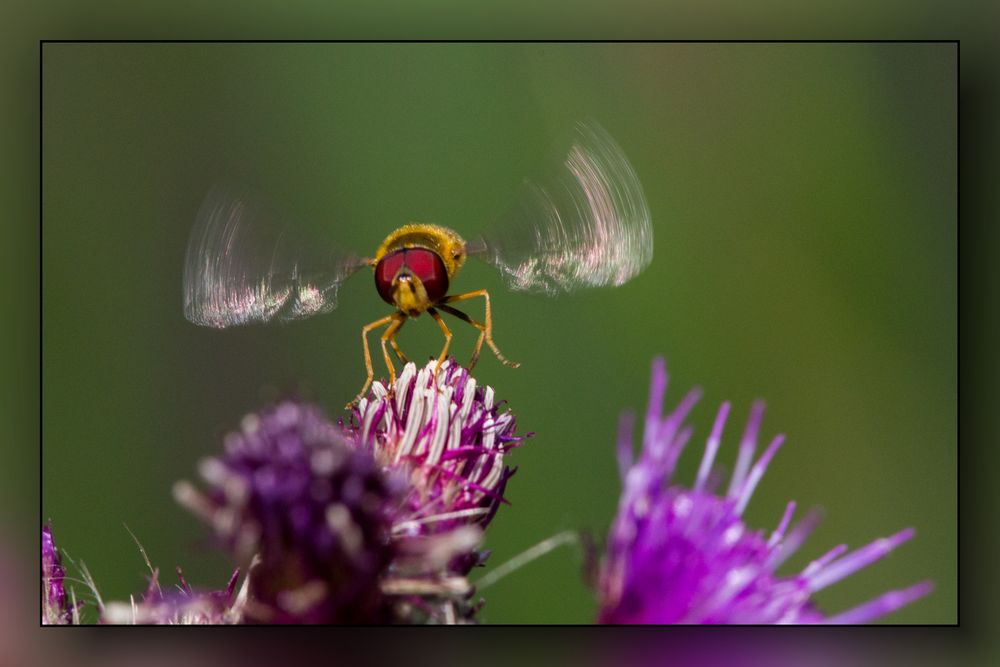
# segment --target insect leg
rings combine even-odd
[[[388,326],[381,338],[381,344],[385,362],[390,375],[390,384],[395,383],[395,370],[388,352],[387,346],[387,342],[393,341],[398,331],[406,320],[406,315],[401,312],[393,313],[394,322]]]
[[[388,342],[393,349],[400,362],[405,365],[409,361],[408,359],[401,350],[396,342],[396,337],[406,320],[405,321],[405,316],[400,322],[399,326],[394,329],[388,338]],[[385,334],[389,335],[389,330],[387,330]]]
[[[362,328],[362,337],[365,360],[365,364],[367,373],[367,378],[363,387],[355,399],[345,406],[349,409],[359,401],[368,389],[373,379],[374,374],[371,359],[367,336],[371,330],[388,324],[396,318],[396,312],[390,315],[370,323]]]
[[[426,311],[435,319],[441,329],[445,337],[445,344],[438,358],[435,368],[435,377],[448,353],[453,333],[448,328],[438,312],[434,308],[430,308]]]
[[[519,367],[519,363],[508,360],[499,350],[493,340],[492,333],[492,319],[490,298],[487,290],[483,289],[456,295],[449,296],[444,298],[441,303],[446,304],[478,297],[483,297],[485,302],[485,322],[483,331],[487,343],[497,357],[503,364],[513,368]]]
[[[479,330],[480,333],[478,338],[470,361],[468,367],[469,372],[473,369],[478,360],[485,337],[486,333],[486,329],[485,325],[473,319],[465,313],[453,307],[443,304],[439,304],[437,308],[458,318]]]

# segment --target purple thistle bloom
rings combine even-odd
[[[55,545],[50,525],[46,524],[42,528],[41,586],[42,614],[41,621],[43,625],[58,625],[73,624],[76,610],[69,604],[64,584],[65,571],[61,563],[61,557]]]
[[[480,387],[463,367],[448,358],[434,377],[435,359],[419,370],[409,362],[389,390],[379,382],[374,383],[370,392],[353,410],[351,424],[347,429],[358,447],[369,451],[384,468],[400,472],[409,480],[410,486],[393,528],[395,536],[437,535],[468,524],[484,529],[492,519],[501,504],[506,483],[514,471],[504,465],[504,455],[524,438],[515,435],[515,417],[508,411],[501,411],[491,387]]]
[[[473,590],[465,576],[488,558],[490,552],[477,550],[482,533],[504,501],[503,492],[514,471],[504,465],[504,456],[524,438],[515,435],[515,418],[496,401],[492,387],[481,387],[455,360],[447,359],[435,375],[436,359],[420,369],[408,362],[392,386],[376,382],[351,413],[350,424],[340,424],[356,448],[371,454],[386,473],[405,481],[405,491],[394,512],[392,534],[395,555],[382,587],[384,592],[395,596],[397,618],[449,623],[472,620],[479,604],[470,601]]]
[[[211,488],[204,494],[185,481],[175,485],[175,498],[211,526],[220,541],[242,565],[257,557],[249,572],[249,593],[244,616],[248,622],[307,623],[367,623],[387,620],[388,609],[380,589],[380,578],[395,553],[390,538],[394,510],[402,490],[396,480],[385,475],[367,451],[355,449],[345,440],[340,428],[328,421],[318,407],[286,401],[260,413],[245,416],[240,431],[226,435],[224,456],[201,461],[200,474]]]
[[[792,576],[778,576],[775,570],[797,550],[818,522],[817,513],[808,514],[788,531],[796,503],[790,502],[776,529],[768,536],[745,526],[741,516],[766,469],[785,438],[776,436],[757,461],[753,461],[764,404],[755,403],[741,441],[738,457],[727,491],[721,495],[714,492],[719,480],[713,465],[729,410],[728,402],[720,406],[693,486],[689,488],[670,484],[675,465],[693,430],[683,422],[701,394],[692,390],[670,414],[661,417],[667,376],[663,358],[654,361],[649,403],[639,461],[633,463],[632,416],[624,415],[619,432],[618,459],[624,486],[617,516],[610,531],[608,549],[599,573],[600,621],[606,623],[760,624],[789,623],[855,624],[875,620],[929,593],[931,582],[922,582],[903,590],[890,592],[848,611],[828,617],[813,605],[812,594],[879,560],[915,534],[910,528],[849,553],[841,544]]]
[[[170,624],[197,625],[209,624],[213,625],[242,623],[247,597],[247,587],[248,579],[244,579],[244,585],[237,596],[236,589],[240,571],[236,570],[231,577],[226,588],[218,591],[196,592],[187,584],[179,567],[176,572],[180,583],[176,590],[164,591],[158,582],[158,570],[153,570],[147,591],[140,601],[132,599],[129,603],[119,602],[108,603],[102,610],[101,624],[141,624],[164,625]]]

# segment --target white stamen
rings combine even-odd
[[[449,441],[453,448],[457,447],[461,445],[461,433],[463,424],[463,420],[459,417],[460,411],[460,407],[452,403],[449,409],[450,428]],[[452,464],[452,468],[461,464],[457,462]]]
[[[401,412],[405,403],[407,394],[411,387],[413,378],[416,374],[416,366],[412,362],[406,364],[402,372],[398,378],[395,385],[396,395],[396,406],[397,412]]]
[[[414,396],[411,405],[404,433],[397,450],[394,462],[398,463],[402,457],[408,455],[415,441],[416,437],[421,425],[424,403],[418,396]]]
[[[367,409],[367,399],[362,399],[362,403],[359,403],[359,408],[363,416],[362,429],[362,442],[368,443],[371,433],[371,429],[374,418],[377,413],[376,404],[373,404],[371,411]]]
[[[473,402],[477,384],[475,378],[469,377],[465,385],[463,397],[463,402],[461,407],[460,420],[464,423],[468,417]]]
[[[453,388],[449,386],[444,388],[443,393],[437,397],[437,411],[435,429],[429,448],[427,459],[427,463],[433,465],[438,462],[444,449],[445,442],[448,429],[448,421],[447,417],[452,398]]]
[[[463,596],[469,593],[471,586],[465,577],[446,577],[434,580],[396,577],[384,580],[380,585],[382,592],[387,595],[436,595]]]
[[[413,520],[408,520],[395,525],[392,529],[393,533],[410,534],[414,534],[414,530],[423,524],[435,523],[452,519],[479,516],[487,513],[490,508],[484,507],[471,508],[438,514]]]
[[[493,417],[488,417],[484,420],[482,428],[483,440],[482,446],[486,450],[492,450],[495,439],[495,426]],[[487,456],[480,456],[475,465],[469,479],[474,480],[480,479],[487,459]],[[487,396],[491,397],[491,389],[487,386]]]
[[[491,491],[496,488],[501,478],[504,466],[501,454],[493,457],[493,465],[490,472],[484,480],[479,485]]]

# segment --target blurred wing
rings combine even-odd
[[[336,307],[339,284],[366,262],[356,256],[310,242],[305,238],[306,229],[292,223],[240,189],[220,186],[213,189],[207,196],[197,216],[188,244],[184,273],[184,312],[187,319],[198,325],[220,328],[279,320],[296,320],[331,311]]]
[[[640,182],[621,149],[604,129],[593,122],[580,122],[575,129],[573,143],[564,158],[548,177],[536,183],[527,182],[525,192],[515,210],[470,245],[469,252],[498,267],[512,289],[553,294],[586,287],[623,284],[641,272],[652,261],[653,235],[650,216]]]

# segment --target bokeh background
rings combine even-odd
[[[768,401],[762,436],[789,435],[746,513],[751,525],[771,529],[789,499],[824,508],[826,518],[787,569],[795,569],[842,541],[856,547],[908,525],[918,536],[886,560],[818,595],[824,610],[839,611],[889,589],[933,578],[936,592],[885,622],[954,623],[957,615],[957,186],[956,47],[943,44],[48,44],[43,47],[43,396],[43,519],[52,519],[60,546],[88,564],[106,599],[144,590],[145,565],[124,523],[166,573],[179,563],[193,585],[220,586],[230,573],[225,559],[204,547],[202,526],[170,500],[171,484],[194,476],[197,459],[218,451],[221,436],[245,413],[290,390],[310,396],[336,416],[364,379],[358,329],[388,311],[364,275],[346,283],[334,314],[291,325],[217,331],[193,327],[182,316],[181,273],[189,229],[204,193],[217,181],[245,182],[312,225],[313,231],[368,253],[396,226],[409,221],[439,222],[471,236],[505,210],[577,118],[594,117],[619,141],[643,182],[655,224],[655,260],[646,272],[622,288],[584,292],[553,300],[509,292],[489,267],[468,264],[455,288],[493,291],[496,342],[523,367],[509,370],[485,353],[475,374],[505,398],[532,439],[509,459],[520,468],[508,487],[509,500],[486,534],[494,566],[560,530],[583,527],[602,537],[615,511],[619,489],[614,453],[615,424],[622,409],[644,409],[651,358],[665,354],[672,377],[668,403],[698,384],[706,393],[692,420],[703,443],[719,401],[733,400],[734,415],[719,458],[731,465],[742,419],[756,396]],[[490,623],[589,622],[595,601],[581,579],[581,554],[565,549],[532,563],[489,589],[482,619]],[[401,346],[415,357],[439,350],[439,332],[422,319],[402,332]],[[453,348],[461,360],[472,350],[474,332],[457,329]],[[678,479],[691,480],[699,458],[693,445],[680,462]]]

